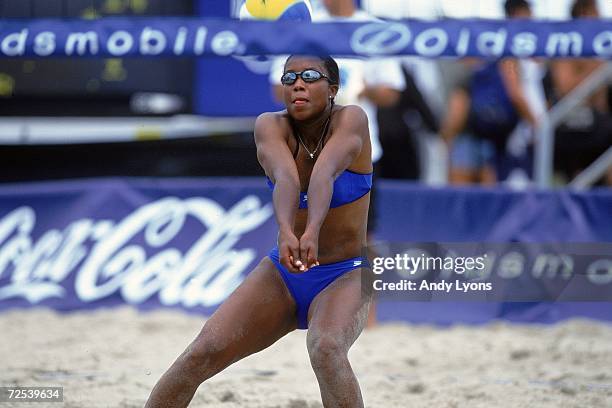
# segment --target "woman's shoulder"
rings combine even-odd
[[[288,113],[286,109],[285,110],[269,112],[264,112],[259,115],[258,116],[256,120],[258,122],[262,121],[267,122],[278,122],[287,121],[288,119]]]
[[[338,116],[344,119],[354,120],[355,119],[366,119],[367,121],[367,116],[364,110],[360,106],[356,105],[335,105],[335,110]]]
[[[271,112],[265,112],[260,114],[257,118],[255,122],[255,130],[262,129],[267,129],[271,128],[282,129],[286,128],[289,124],[288,114],[286,110]]]
[[[359,128],[363,127],[368,128],[368,118],[366,112],[360,106],[356,105],[336,105],[335,115],[336,117],[336,124],[343,126],[348,126],[352,128],[356,127]]]

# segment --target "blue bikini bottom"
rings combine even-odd
[[[338,262],[316,266],[303,273],[291,273],[280,263],[278,247],[274,247],[269,253],[269,257],[273,262],[279,271],[288,289],[296,303],[296,311],[299,329],[308,329],[308,319],[307,321],[309,306],[314,298],[331,283],[344,274],[357,268],[370,266],[367,258],[359,257],[352,258]]]

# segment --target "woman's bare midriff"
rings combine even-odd
[[[319,241],[319,263],[324,264],[336,262],[359,256],[361,255],[366,243],[367,221],[367,215],[369,204],[369,193],[354,202],[330,209],[320,230]],[[294,231],[297,238],[300,238],[305,229],[307,220],[307,209],[300,209],[297,214]]]

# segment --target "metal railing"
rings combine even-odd
[[[592,74],[538,120],[538,125],[536,129],[535,158],[534,162],[536,185],[540,188],[550,188],[552,184],[554,141],[555,130],[568,114],[598,89],[601,85],[612,82],[612,63],[608,62]],[[570,187],[585,188],[598,179],[607,169],[606,163],[612,164],[612,155],[609,149],[597,162],[597,166],[591,166],[580,175],[576,177],[576,180],[570,183]]]
[[[597,159],[570,182],[569,187],[574,189],[581,190],[586,189],[597,181],[612,165],[612,145]]]

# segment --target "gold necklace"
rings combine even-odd
[[[314,157],[317,152],[321,146],[323,140],[327,132],[330,121],[331,116],[331,112],[325,124],[322,134],[315,148],[312,152],[307,148],[300,135],[296,127],[296,132],[295,132],[297,136],[299,141],[307,152],[310,158],[310,159],[314,159]]]

